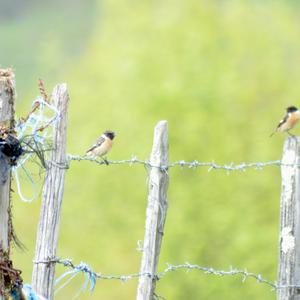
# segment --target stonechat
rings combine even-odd
[[[290,130],[297,124],[300,118],[300,113],[298,109],[294,106],[291,106],[286,109],[286,114],[282,120],[281,120],[276,128],[270,136],[271,137],[272,136],[277,132],[287,132],[289,135],[293,135],[288,131]]]
[[[102,157],[105,156],[111,149],[113,144],[113,140],[115,136],[115,132],[108,130],[101,135],[93,146],[86,151],[86,155],[88,156],[99,157],[103,158],[104,162],[108,165],[108,161],[104,158]]]

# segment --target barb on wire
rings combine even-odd
[[[84,285],[85,289],[90,281],[90,291],[93,291],[97,280],[118,280],[124,282],[144,276],[147,276],[157,281],[161,279],[171,272],[176,271],[183,270],[187,271],[192,270],[197,270],[202,272],[205,274],[209,274],[219,276],[221,277],[226,276],[242,276],[242,282],[249,278],[253,278],[258,282],[266,285],[272,288],[272,290],[275,290],[287,288],[300,288],[300,286],[295,285],[279,286],[276,282],[272,282],[262,277],[262,275],[249,272],[246,270],[231,269],[226,271],[222,270],[217,270],[213,268],[209,267],[204,267],[199,265],[187,263],[177,265],[167,264],[167,267],[162,271],[156,274],[152,274],[148,272],[140,273],[135,273],[124,275],[105,275],[100,273],[94,272],[86,263],[81,263],[78,265],[73,264],[72,260],[66,259],[52,258],[54,259],[47,259],[40,261],[36,261],[33,263],[40,264],[49,264],[53,263],[60,264],[71,269],[71,270],[64,273],[56,280],[56,284],[68,276],[72,276],[58,289],[65,287],[80,271],[88,276]]]
[[[178,161],[172,162],[166,166],[162,165],[160,166],[151,164],[149,160],[141,160],[134,156],[130,159],[120,160],[109,160],[107,161],[109,165],[117,165],[126,164],[130,165],[138,164],[143,165],[147,168],[158,168],[162,170],[162,171],[166,171],[170,168],[178,167],[186,167],[192,169],[200,167],[207,167],[208,171],[217,170],[224,170],[228,172],[233,171],[246,171],[246,169],[251,169],[260,170],[265,167],[272,166],[283,166],[300,167],[300,164],[282,164],[280,160],[276,160],[263,162],[256,162],[233,164],[235,163],[225,164],[217,164],[214,162],[202,162],[197,160],[191,161],[180,160]],[[107,164],[105,161],[90,157],[86,156],[74,155],[68,154],[67,157],[68,167],[71,161],[88,161],[101,165]]]

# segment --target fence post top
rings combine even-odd
[[[0,68],[0,77],[9,78],[7,79],[12,79],[14,78],[14,74],[11,68],[3,69],[5,68]]]

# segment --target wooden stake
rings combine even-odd
[[[10,251],[10,243],[12,236],[12,228],[10,206],[11,172],[11,167],[7,158],[1,151],[0,153],[0,262],[8,260]],[[10,69],[0,69],[0,128],[9,131],[13,131],[14,127],[14,115],[15,93],[14,75]],[[4,292],[6,285],[4,281],[4,276],[0,274],[0,290]],[[5,296],[0,294],[0,300],[6,299]]]
[[[33,289],[40,295],[49,300],[53,299],[55,264],[51,263],[38,263],[36,262],[48,260],[52,258],[56,258],[56,253],[58,241],[60,216],[64,187],[64,182],[66,167],[66,138],[67,116],[67,110],[69,97],[66,84],[60,84],[55,87],[51,97],[61,115],[55,126],[53,136],[53,149],[51,152],[43,188],[41,211],[36,243],[35,263],[33,268],[32,283]]]
[[[300,167],[291,165],[300,164],[300,138],[296,137],[288,137],[284,143],[283,152],[281,172],[282,178],[282,185],[280,211],[280,248],[279,259],[278,282],[279,287],[283,287],[278,289],[277,294],[277,300],[300,300],[300,288],[283,288],[286,286],[300,286]]]
[[[152,151],[150,160],[150,164],[158,167],[152,167],[149,176],[149,185],[148,204],[146,214],[146,218],[145,233],[143,245],[143,252],[140,272],[145,275],[141,276],[139,279],[137,294],[137,300],[152,300],[153,298],[156,282],[155,278],[153,277],[156,273],[162,239],[167,209],[167,197],[168,177],[167,168],[163,170],[159,166],[168,166],[168,134],[167,121],[160,121],[156,126],[154,132],[154,138]]]

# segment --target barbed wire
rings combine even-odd
[[[78,293],[89,287],[90,293],[94,290],[97,280],[118,280],[124,282],[146,276],[157,282],[165,277],[168,273],[178,271],[187,271],[196,270],[206,274],[222,277],[226,276],[241,277],[243,283],[249,278],[253,279],[258,283],[264,284],[274,290],[289,288],[300,288],[300,285],[280,285],[264,278],[259,274],[251,273],[246,270],[240,270],[231,268],[228,270],[218,270],[211,267],[205,267],[195,264],[186,263],[177,265],[169,264],[161,272],[154,274],[147,272],[134,273],[123,275],[103,274],[95,271],[86,263],[74,264],[71,259],[52,258],[33,262],[36,264],[60,264],[69,269],[56,279],[55,283],[57,292],[71,282],[71,280],[81,273],[86,276],[85,282]],[[300,167],[300,163],[292,164],[283,164],[280,160],[276,160],[261,162],[249,162],[218,164],[213,161],[209,162],[204,162],[196,160],[190,161],[180,160],[172,162],[166,165],[154,165],[148,160],[142,160],[133,155],[130,159],[118,160],[104,160],[86,156],[68,154],[66,157],[66,163],[49,162],[61,168],[69,168],[72,161],[88,161],[100,165],[141,165],[148,169],[153,168],[157,168],[163,172],[168,172],[170,168],[180,167],[181,168],[196,169],[201,167],[208,168],[208,172],[215,170],[223,170],[229,173],[233,171],[239,171],[244,172],[248,169],[261,170],[266,167],[273,166],[279,166]],[[40,102],[40,108],[36,114],[30,114],[30,118],[24,123],[20,123],[17,128],[18,138],[22,138],[28,132],[34,139],[34,140],[44,146],[52,133],[52,128],[60,116],[55,109],[42,99],[35,100]],[[33,154],[29,153],[20,160],[16,168],[21,167]],[[42,122],[46,123],[41,127],[49,128],[49,133],[45,130],[43,134],[39,133],[38,126]],[[52,113],[51,118],[46,118],[43,109],[44,107],[50,109]],[[29,201],[22,196],[17,172],[16,174],[17,187],[22,199]],[[30,286],[28,286],[28,294],[33,292]],[[165,299],[163,296],[155,295],[159,299]]]
[[[77,265],[74,264],[71,259],[66,259],[55,258],[51,259],[47,259],[33,262],[36,264],[49,264],[53,263],[60,264],[71,269],[71,270],[64,273],[56,280],[56,285],[69,275],[71,277],[57,289],[60,289],[67,285],[77,274],[81,272],[87,276],[87,279],[84,285],[86,289],[89,281],[90,285],[90,291],[93,291],[97,280],[118,280],[124,282],[146,276],[156,281],[158,281],[165,277],[168,273],[181,270],[189,271],[192,270],[197,270],[204,273],[221,277],[228,276],[242,276],[242,282],[245,282],[249,278],[253,278],[259,283],[269,286],[273,290],[288,288],[300,288],[300,285],[286,285],[282,286],[275,283],[262,277],[262,275],[253,273],[246,270],[240,270],[231,268],[228,270],[217,270],[211,267],[205,267],[195,264],[191,264],[187,262],[183,264],[175,265],[166,263],[167,267],[162,271],[156,274],[153,274],[149,272],[139,273],[135,273],[124,275],[107,275],[93,271],[89,265],[83,262]]]
[[[228,172],[233,171],[245,171],[248,169],[262,170],[264,167],[273,166],[281,166],[300,167],[300,163],[292,164],[284,164],[279,160],[275,160],[263,162],[252,162],[246,163],[244,162],[236,164],[232,162],[228,164],[218,164],[213,161],[211,162],[202,162],[197,160],[189,161],[181,160],[169,163],[168,165],[155,165],[151,164],[149,160],[143,160],[139,159],[135,156],[132,156],[132,158],[123,160],[108,160],[106,161],[88,156],[84,156],[68,154],[67,157],[67,167],[71,166],[70,165],[71,161],[87,161],[101,165],[118,165],[126,164],[131,166],[137,164],[142,165],[147,168],[158,168],[162,171],[168,171],[169,168],[179,167],[193,169],[200,167],[207,167],[209,172],[213,170],[224,170]]]

